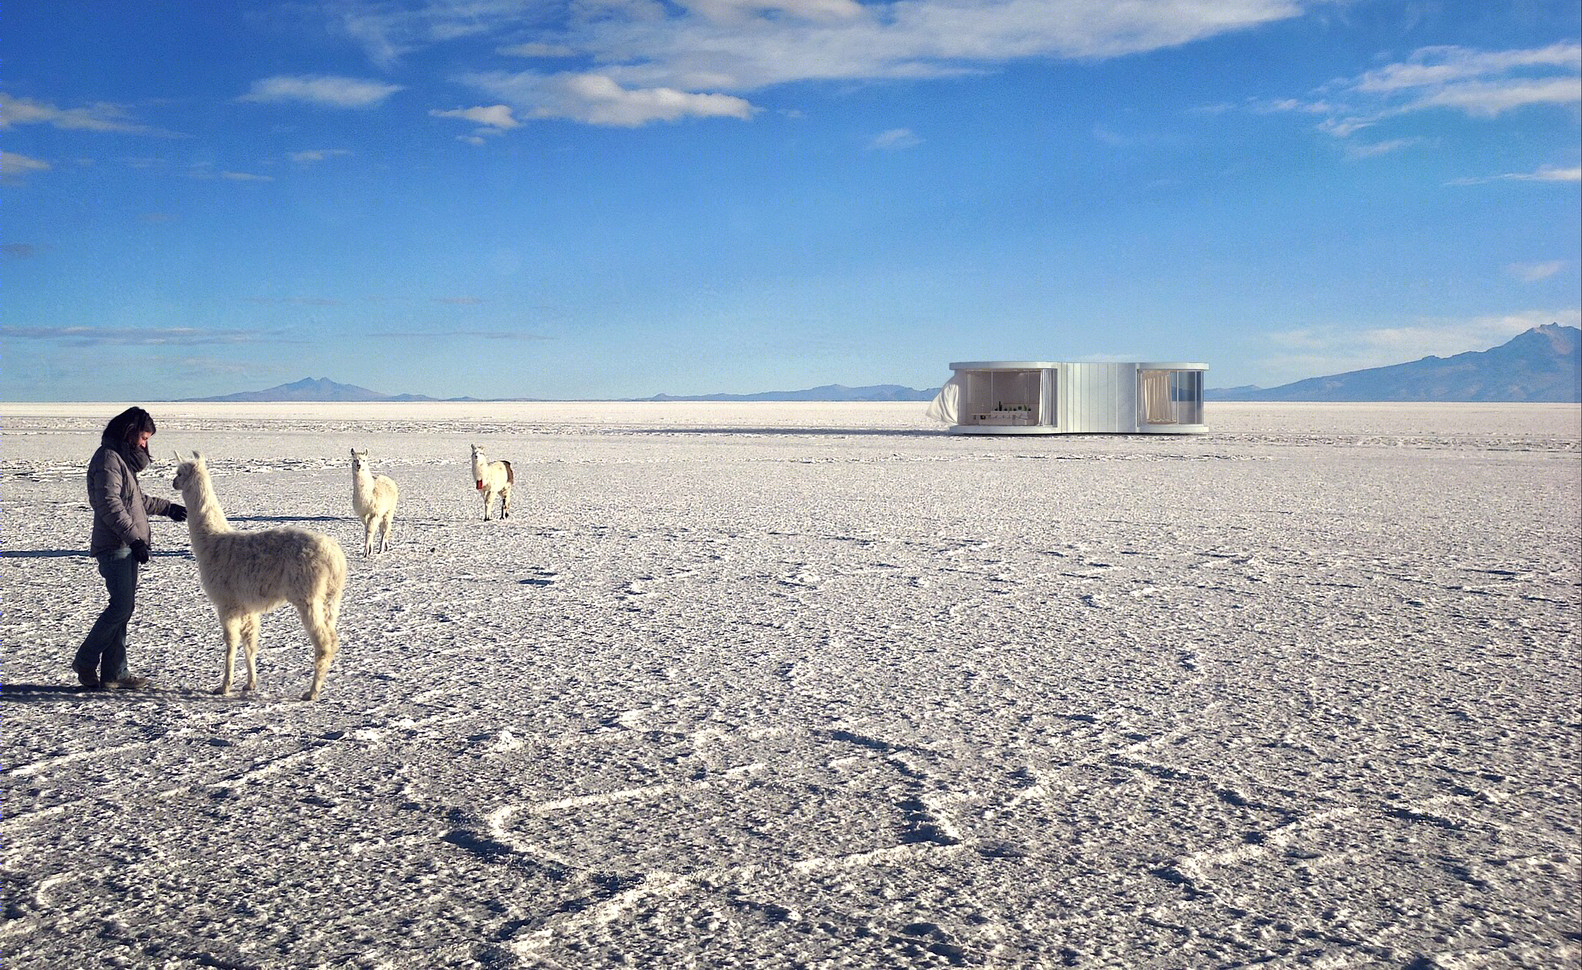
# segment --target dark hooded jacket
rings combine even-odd
[[[168,513],[172,503],[166,499],[144,496],[136,476],[152,462],[148,450],[137,446],[136,439],[143,430],[154,431],[154,422],[145,410],[133,407],[112,419],[102,436],[101,443],[89,463],[86,479],[88,500],[93,512],[90,552],[95,555],[112,553],[136,540],[151,544],[149,516]]]

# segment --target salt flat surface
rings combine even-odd
[[[217,494],[238,529],[294,524],[333,535],[350,554],[339,654],[320,703],[303,703],[311,650],[290,608],[265,619],[257,696],[219,698],[219,626],[201,591],[184,527],[160,519],[132,633],[132,661],[159,689],[139,694],[75,694],[67,664],[104,599],[87,547],[83,468],[114,405],[0,405],[3,775],[0,951],[6,967],[886,967],[1577,966],[1582,957],[1578,670],[1582,413],[1574,406],[1210,405],[1211,434],[1195,437],[947,437],[916,404],[591,404],[150,405],[160,427],[144,488],[169,497],[173,449],[206,451]],[[365,560],[350,495],[352,446],[403,490],[394,550]],[[517,468],[513,519],[484,523],[467,462],[473,441]]]

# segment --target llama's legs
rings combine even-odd
[[[491,507],[493,503],[495,493],[491,490],[486,490],[482,493],[484,497],[484,521],[489,521],[491,518]]]
[[[304,625],[315,646],[315,661],[313,675],[309,690],[302,696],[302,700],[317,700],[323,687],[328,671],[338,647],[338,638],[329,614],[328,604],[321,600],[316,602],[300,604],[297,609]]]
[[[243,688],[244,691],[255,691],[257,684],[256,662],[258,649],[261,615],[253,614],[243,619],[241,630],[243,638],[242,644],[247,672],[247,679]]]
[[[229,694],[233,679],[234,662],[241,635],[242,617],[230,617],[222,615],[221,618],[225,647],[224,665],[222,682],[215,692],[221,695]]]
[[[512,489],[509,484],[502,489],[501,496],[501,518],[508,518],[510,514],[510,502]]]
[[[377,525],[377,520],[373,513],[364,516],[365,534],[365,541],[363,553],[364,557],[372,555],[374,538]]]
[[[388,549],[393,529],[393,511],[383,517],[380,524],[380,533],[379,552],[382,553]]]

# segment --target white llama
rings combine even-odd
[[[295,606],[315,647],[314,674],[304,700],[317,700],[338,645],[336,627],[347,570],[346,559],[339,545],[332,538],[290,526],[243,532],[232,529],[214,493],[203,456],[195,452],[190,460],[180,460],[172,485],[184,495],[192,548],[204,591],[214,605],[222,625],[226,647],[224,677],[216,693],[229,694],[238,644],[244,647],[248,678],[243,690],[254,690],[257,684],[256,661],[261,615],[289,602]]]
[[[365,528],[364,556],[372,556],[375,533],[379,534],[378,552],[383,553],[388,548],[398,499],[398,487],[392,479],[383,475],[374,476],[368,469],[368,451],[352,448],[351,453],[353,477],[352,497],[354,510],[361,518]]]
[[[500,518],[509,517],[511,493],[514,481],[514,472],[509,461],[488,461],[481,446],[474,444],[472,448],[472,469],[476,487],[483,497],[485,522],[490,520],[491,507],[496,495],[500,497]]]

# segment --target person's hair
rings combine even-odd
[[[156,425],[150,414],[144,408],[133,406],[110,420],[103,433],[104,437],[120,442],[132,443],[138,435],[146,431],[151,434],[156,432]]]

